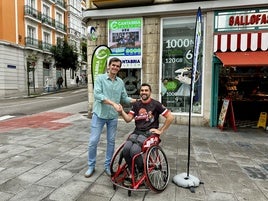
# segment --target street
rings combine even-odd
[[[5,118],[17,116],[21,116],[33,114],[61,107],[86,101],[88,100],[87,88],[80,88],[80,89],[64,91],[64,92],[48,94],[31,98],[26,98],[20,97],[22,98],[6,99],[0,99],[0,120]],[[86,109],[85,107],[86,111],[76,111],[79,112],[87,112],[87,107]]]

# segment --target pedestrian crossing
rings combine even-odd
[[[40,113],[31,115],[21,116],[20,117],[16,116],[6,115],[0,117],[0,133],[7,132],[14,130],[24,128],[33,129],[42,128],[40,129],[56,130],[64,128],[69,126],[72,125],[72,122],[66,120],[65,122],[58,122],[58,121],[66,118],[72,116],[72,114],[71,113],[67,113],[47,112],[44,112]]]

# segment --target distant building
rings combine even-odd
[[[55,90],[56,82],[59,77],[65,77],[62,69],[55,68],[53,56],[50,50],[52,46],[56,44],[58,38],[65,38],[70,39],[71,44],[77,44],[77,51],[81,55],[80,40],[83,35],[81,26],[82,10],[80,0],[71,1],[57,0],[31,0],[19,1],[0,1],[1,14],[0,19],[0,81],[0,97],[5,97],[20,94],[28,95],[40,92],[46,90]],[[67,83],[71,84],[75,73],[68,70],[66,75],[67,79]],[[74,39],[72,35],[72,29],[78,29]],[[79,61],[82,63],[82,59]]]

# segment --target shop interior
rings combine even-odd
[[[124,81],[127,94],[131,97],[135,99],[139,98],[139,90],[141,83],[141,69],[121,69],[118,74],[119,77]],[[131,105],[127,104],[123,104],[123,106],[126,112],[127,112],[131,109]]]
[[[232,102],[234,114],[237,127],[252,127],[256,126],[260,116],[260,113],[264,112],[268,113],[268,67],[222,67],[220,71],[219,82],[219,100],[218,115],[220,112],[223,98],[231,98]]]

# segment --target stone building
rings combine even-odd
[[[88,9],[83,12],[83,20],[88,27],[94,27],[98,40],[88,40],[88,68],[89,90],[89,114],[92,110],[93,96],[92,84],[91,63],[92,54],[98,45],[107,45],[112,51],[112,56],[117,56],[124,60],[120,76],[124,80],[130,96],[137,97],[137,89],[140,83],[145,82],[152,84],[154,98],[160,101],[170,109],[175,115],[175,123],[182,124],[189,124],[189,108],[192,108],[191,119],[192,125],[217,126],[222,106],[222,98],[230,97],[230,94],[221,97],[221,71],[243,66],[252,67],[257,66],[267,70],[268,63],[267,59],[263,63],[251,63],[244,57],[243,62],[230,65],[217,53],[217,45],[224,45],[225,35],[232,33],[244,33],[259,32],[262,39],[263,49],[257,48],[253,50],[247,48],[243,50],[250,54],[254,50],[257,55],[265,54],[267,58],[267,49],[266,45],[268,28],[268,12],[267,2],[263,0],[253,2],[249,0],[242,1],[236,0],[215,1],[217,0],[203,1],[155,0],[122,0],[118,1],[88,0],[87,5]],[[202,20],[201,35],[201,44],[198,56],[196,78],[194,86],[192,105],[190,103],[189,76],[192,72],[195,40],[197,12],[199,7],[201,11]],[[248,119],[253,121],[257,118],[253,115],[253,110]],[[237,110],[238,106],[234,108],[236,116],[243,111]],[[267,80],[263,78],[263,89],[267,84]],[[230,20],[236,18],[236,23],[231,25]],[[260,42],[252,40],[251,45],[259,44]],[[259,109],[257,113],[268,109],[264,107]],[[134,42],[128,42],[133,34]],[[240,19],[250,21],[238,23]],[[227,54],[232,50],[228,49],[223,51]],[[215,40],[221,36],[224,36],[222,40]],[[239,100],[232,97],[234,101]],[[267,105],[267,101],[262,104]]]

